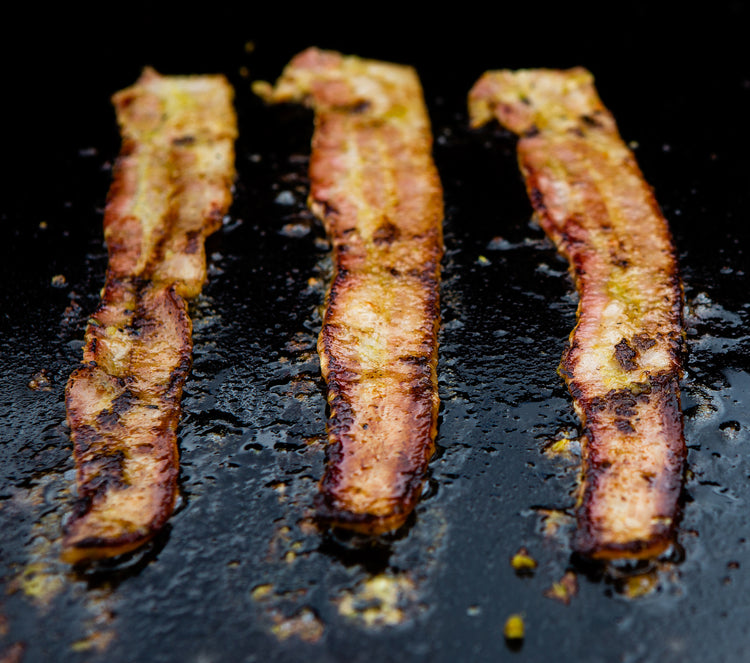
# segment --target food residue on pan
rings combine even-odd
[[[302,539],[309,538],[311,533],[302,526],[295,529],[299,530],[296,534],[289,525],[280,525],[274,532],[268,546],[267,560],[282,560],[289,564],[295,561],[297,555],[305,553],[305,544]]]
[[[296,637],[303,641],[310,643],[315,643],[322,637],[325,631],[325,626],[313,609],[309,607],[304,607],[290,616],[286,616],[276,610],[272,615],[273,626],[271,628],[272,633],[280,640],[285,640],[291,637]]]
[[[651,570],[644,573],[636,574],[628,577],[621,581],[618,588],[623,595],[631,599],[637,599],[651,594],[659,588],[659,575],[657,570]]]
[[[542,522],[542,532],[547,537],[553,538],[557,537],[561,534],[566,534],[575,526],[575,518],[562,509],[539,508],[534,510],[541,516]]]
[[[36,607],[40,615],[51,615],[60,603],[69,601],[72,592],[81,581],[60,558],[60,542],[61,519],[70,498],[69,485],[62,472],[52,471],[35,478],[31,487],[27,489],[17,489],[11,499],[12,508],[21,516],[35,510],[43,509],[45,513],[34,521],[29,532],[30,544],[27,549],[27,561],[9,581],[6,589],[9,594],[18,593]],[[116,635],[114,620],[115,611],[113,603],[116,596],[105,582],[102,587],[89,587],[82,593],[84,616],[76,633],[83,636],[68,645],[74,651],[95,650],[101,652],[107,648]],[[0,629],[0,638],[7,623],[4,617]]]
[[[35,391],[51,391],[52,387],[51,379],[49,373],[46,369],[40,369],[39,371],[35,372],[28,383],[29,388]]]
[[[274,589],[273,584],[269,583],[264,583],[254,587],[251,592],[251,597],[256,601],[261,601],[271,596]]]
[[[267,582],[256,585],[250,592],[250,597],[263,608],[263,620],[270,623],[269,631],[280,640],[285,640],[291,637],[295,637],[307,642],[317,642],[324,633],[325,629],[324,623],[313,608],[305,604],[301,604],[307,595],[307,590],[303,589],[279,591],[273,583]]]
[[[572,571],[566,571],[562,578],[551,586],[544,594],[545,597],[559,601],[567,606],[573,597],[577,595],[578,591],[578,582],[576,574]]]
[[[543,453],[548,456],[554,458],[559,458],[565,461],[573,461],[580,462],[581,453],[580,452],[580,439],[576,432],[570,429],[566,429],[559,432],[557,436],[544,445],[543,449]]]
[[[511,558],[511,566],[518,575],[532,575],[537,566],[537,562],[529,553],[525,547],[521,547]]]
[[[77,641],[72,644],[70,648],[75,652],[84,652],[94,650],[100,653],[105,652],[115,637],[115,633],[111,631],[105,631],[103,632],[96,632],[85,638]]]
[[[67,568],[59,559],[59,544],[60,510],[51,509],[33,523],[31,530],[31,544],[28,550],[28,561],[9,585],[9,591],[20,591],[44,612],[50,608],[55,597],[65,589]],[[67,491],[56,492],[60,478],[55,472],[41,477],[30,489],[16,491],[13,500],[21,513],[36,508],[44,507],[49,508],[51,501],[60,507],[67,496]]]
[[[525,622],[523,616],[520,614],[512,614],[507,618],[503,629],[504,637],[509,641],[517,643],[525,638]]]
[[[421,610],[417,602],[416,586],[409,576],[405,574],[392,575],[383,573],[366,579],[353,590],[346,590],[337,601],[338,610],[341,615],[362,623],[369,627],[396,625],[405,622],[411,612]]]
[[[270,631],[280,640],[285,640],[293,636],[305,642],[317,642],[322,637],[325,630],[325,626],[312,608],[304,607],[289,617],[285,617],[282,613],[277,612],[272,616],[273,624]]]
[[[64,576],[58,571],[51,570],[47,563],[40,561],[27,564],[11,588],[17,588],[39,605],[48,606],[56,595],[63,591],[65,584]]]

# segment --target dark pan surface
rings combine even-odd
[[[747,121],[750,111],[750,67],[741,38],[749,14],[741,3],[713,3],[711,16],[680,17],[629,5],[627,15],[598,19],[581,7],[551,14],[521,10],[442,21],[440,30],[417,24],[397,27],[397,15],[376,14],[362,26],[283,9],[274,21],[214,8],[213,17],[152,15],[144,22],[114,17],[47,15],[42,28],[18,24],[26,39],[7,49],[5,185],[0,211],[2,310],[0,317],[0,578],[0,661],[53,661],[498,661],[739,661],[750,646],[750,400]],[[689,355],[683,390],[689,469],[677,547],[654,569],[592,569],[571,558],[568,540],[579,458],[544,454],[548,442],[577,432],[577,422],[556,367],[575,316],[576,299],[563,262],[531,220],[510,136],[497,128],[469,131],[464,99],[485,68],[580,65],[592,69],[603,101],[613,111],[672,227],[684,277]],[[249,91],[250,80],[275,78],[292,55],[310,45],[415,65],[423,78],[446,201],[439,452],[431,463],[428,489],[406,529],[379,541],[363,542],[317,531],[311,524],[311,504],[325,459],[325,404],[315,345],[328,265],[324,231],[304,208],[312,114],[298,107],[265,108]],[[182,502],[169,527],[146,551],[111,565],[75,572],[58,561],[60,529],[73,497],[74,472],[63,404],[64,383],[80,358],[85,321],[97,302],[107,260],[101,232],[102,210],[120,140],[108,96],[133,82],[147,63],[163,73],[225,72],[236,88],[240,128],[236,200],[222,232],[210,240],[211,281],[193,307],[195,352],[180,431]],[[528,633],[521,647],[509,648],[502,635],[505,619],[522,612]],[[579,588],[568,605],[544,595],[570,570]],[[517,577],[508,560],[523,545],[539,563],[531,577]],[[626,587],[652,590],[630,599]]]

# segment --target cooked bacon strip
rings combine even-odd
[[[63,558],[70,562],[114,556],[136,548],[155,535],[171,515],[177,495],[178,457],[176,438],[182,388],[190,368],[192,328],[185,299],[198,295],[206,278],[204,238],[219,228],[231,202],[231,187],[234,176],[234,141],[237,132],[230,84],[221,76],[163,77],[147,67],[137,83],[112,97],[124,141],[105,210],[104,230],[109,252],[108,270],[100,307],[88,322],[82,367],[73,372],[67,385],[66,404],[77,468],[78,500],[65,530]]]
[[[582,68],[565,71],[539,70],[487,72],[477,83],[468,97],[472,124],[478,126],[496,117],[502,125],[520,136],[517,152],[529,195],[542,227],[567,259],[579,293],[578,320],[560,367],[584,426],[584,471],[574,548],[583,555],[603,559],[619,557],[647,558],[661,553],[672,541],[686,455],[679,398],[682,336],[682,291],[669,229],[632,155],[620,138],[613,117],[602,104],[594,88],[592,75]]]
[[[432,136],[418,77],[410,67],[365,60],[312,48],[292,59],[274,88],[256,83],[256,92],[271,102],[304,102],[315,110],[315,131],[312,143],[310,207],[325,225],[333,245],[334,271],[318,345],[322,370],[328,386],[329,419],[329,460],[317,504],[322,519],[341,527],[374,534],[401,527],[420,496],[427,464],[434,450],[438,405],[436,369],[439,316],[439,273],[442,254],[442,188],[431,156]]]

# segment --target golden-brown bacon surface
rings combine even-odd
[[[579,293],[578,321],[560,366],[584,426],[584,471],[574,546],[579,553],[596,558],[651,557],[671,544],[682,482],[685,453],[679,397],[682,333],[681,319],[682,295],[669,228],[632,155],[619,136],[614,120],[597,96],[590,73],[578,68],[566,71],[540,70],[487,72],[470,92],[469,107],[474,127],[496,117],[502,125],[519,135],[518,154],[528,193],[542,227],[567,259]]]
[[[67,416],[74,444],[79,498],[66,528],[63,557],[70,562],[113,556],[133,549],[150,539],[165,523],[172,512],[177,494],[178,457],[176,439],[182,387],[189,370],[192,350],[191,327],[185,298],[198,295],[206,278],[204,238],[219,228],[231,202],[236,128],[231,87],[222,76],[165,77],[147,68],[135,85],[113,95],[123,141],[105,211],[104,231],[110,257],[101,305],[88,322],[82,367],[70,375],[66,395]]]
[[[320,516],[336,525],[368,533],[378,533],[397,528],[406,520],[421,492],[427,463],[434,450],[438,404],[436,371],[439,316],[439,275],[442,252],[442,189],[431,155],[431,132],[418,77],[411,68],[309,49],[292,60],[273,89],[266,84],[256,85],[256,91],[271,102],[304,102],[316,111],[310,170],[310,206],[324,223],[333,245],[334,271],[318,346],[330,406],[329,433],[329,460],[318,500]]]

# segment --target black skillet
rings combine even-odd
[[[424,23],[403,24],[398,13],[356,14],[346,21],[281,7],[273,22],[259,13],[211,7],[199,14],[118,10],[118,15],[27,14],[10,26],[21,39],[6,41],[4,184],[0,230],[2,251],[0,494],[0,661],[497,661],[740,661],[750,657],[749,529],[750,365],[748,358],[747,161],[750,70],[741,39],[749,14],[741,3],[712,4],[710,16],[681,16],[637,5],[604,19],[583,7],[498,10],[489,15],[443,17],[437,30]],[[671,223],[684,276],[689,357],[683,389],[689,467],[676,546],[656,566],[600,568],[572,558],[568,543],[578,458],[545,454],[550,441],[576,434],[577,422],[556,369],[577,305],[564,264],[533,222],[515,161],[513,138],[498,128],[469,131],[464,98],[472,84],[489,67],[588,66]],[[254,78],[274,79],[291,56],[312,45],[415,65],[423,80],[446,202],[439,448],[423,499],[404,530],[372,542],[316,530],[311,524],[311,503],[325,458],[325,403],[314,349],[327,268],[325,234],[304,206],[312,114],[296,107],[265,108],[248,90]],[[223,72],[236,87],[240,132],[235,203],[223,230],[210,241],[211,281],[193,308],[195,353],[181,427],[181,505],[165,532],[144,551],[108,565],[73,571],[58,561],[60,528],[71,503],[74,477],[63,407],[64,382],[79,360],[86,317],[95,308],[107,260],[101,233],[102,208],[120,142],[108,96],[133,82],[146,63],[165,73]],[[524,617],[526,637],[511,647],[502,634],[505,620],[516,612]],[[508,560],[524,546],[539,564],[532,575],[517,576]],[[578,586],[568,605],[546,594],[568,571]]]

